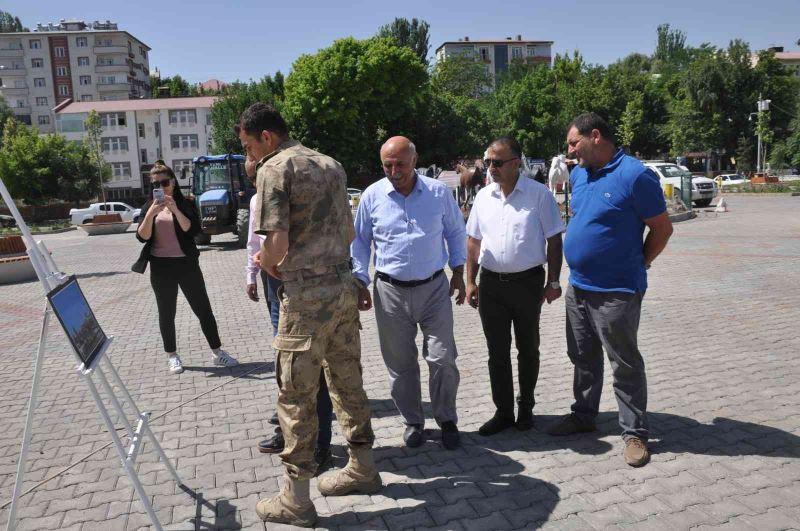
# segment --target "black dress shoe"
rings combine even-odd
[[[273,436],[259,442],[258,447],[259,452],[270,454],[279,453],[283,451],[285,444],[284,438],[282,432],[276,432]]]
[[[489,436],[494,435],[514,425],[514,418],[502,416],[496,413],[493,417],[479,428],[479,434],[483,436]]]
[[[269,420],[269,423],[275,425],[279,425],[279,420],[277,412],[277,410]]]
[[[441,428],[443,446],[447,449],[452,450],[458,448],[460,441],[459,431],[455,423],[451,421],[442,423]]]
[[[517,419],[516,424],[516,428],[521,431],[527,431],[534,427],[534,417],[531,409],[524,408],[519,410]]]
[[[422,426],[414,424],[407,426],[405,430],[403,435],[403,439],[407,447],[414,448],[419,447],[423,441],[423,437]]]
[[[317,470],[317,474],[321,473],[330,466],[332,458],[332,454],[329,447],[325,448],[316,447],[314,454],[314,459],[318,466]]]
[[[564,416],[556,423],[547,429],[547,434],[555,436],[564,436],[579,433],[585,433],[595,431],[596,427],[594,423],[586,423],[581,421],[578,417],[573,414],[569,414]]]

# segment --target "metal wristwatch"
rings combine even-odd
[[[547,286],[548,288],[556,290],[560,290],[561,288],[559,281],[554,281],[547,284]]]

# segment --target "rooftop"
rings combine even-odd
[[[483,44],[533,44],[550,45],[554,44],[554,41],[538,40],[524,39],[521,35],[517,35],[514,37],[479,39],[472,39],[467,36],[460,38],[456,41],[446,41],[435,50],[437,51],[447,45],[452,44],[460,45]]]
[[[219,98],[212,96],[203,96],[201,97],[171,98],[139,99],[104,101],[74,102],[66,103],[54,109],[57,114],[84,113],[94,110],[98,112],[111,112],[188,109],[202,107],[209,107]]]

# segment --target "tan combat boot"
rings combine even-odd
[[[349,448],[349,449],[350,458],[346,467],[340,470],[330,472],[319,478],[318,489],[323,496],[340,496],[357,493],[366,494],[374,494],[382,488],[382,481],[374,463],[373,456],[371,448]]]
[[[259,501],[256,506],[256,512],[263,521],[288,524],[300,527],[312,527],[317,519],[317,513],[314,504],[310,501],[309,490],[309,480],[294,479],[284,475],[284,483],[280,493],[272,498],[265,498]]]

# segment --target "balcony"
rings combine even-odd
[[[127,46],[119,45],[112,45],[108,46],[100,45],[95,45],[93,49],[95,54],[127,54],[128,52]]]
[[[16,115],[28,115],[28,117],[31,113],[31,107],[29,106],[14,106],[13,108],[12,106],[13,113]]]
[[[26,76],[27,72],[26,68],[24,66],[18,65],[12,67],[0,65],[0,78],[5,77]]]
[[[98,73],[121,72],[125,72],[129,70],[126,64],[97,64],[95,67],[95,72]]]
[[[23,48],[19,47],[20,48],[0,48],[0,58],[21,58],[24,56],[24,52]]]
[[[99,81],[96,85],[98,90],[102,92],[114,92],[123,91],[127,93],[129,89],[129,84],[126,82],[104,83],[99,83]]]
[[[0,87],[0,93],[6,97],[13,96],[27,96],[29,92],[29,87],[19,87],[9,86],[5,85],[5,86]]]

